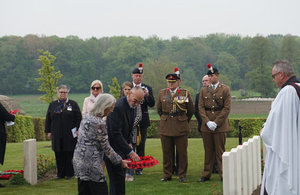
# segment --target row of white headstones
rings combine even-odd
[[[247,141],[233,149],[229,152],[224,152],[222,156],[223,176],[223,195],[251,195],[253,191],[257,189],[261,183],[261,150],[261,141],[260,136],[255,136]]]

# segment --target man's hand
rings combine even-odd
[[[132,152],[129,157],[130,157],[131,160],[136,161],[140,161],[140,157],[134,152]]]
[[[125,168],[129,168],[128,165],[128,163],[132,162],[127,160],[122,160],[121,163],[122,167]]]
[[[207,121],[207,126],[210,130],[215,131],[216,127],[217,129],[217,124],[215,122],[211,121],[209,121],[208,123]]]
[[[129,145],[132,150],[133,148],[132,144],[127,144]]]
[[[47,135],[50,140],[51,138],[51,133],[48,133]]]

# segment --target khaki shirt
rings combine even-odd
[[[201,131],[204,132],[213,132],[209,129],[206,124],[208,121],[212,121],[216,123],[217,125],[215,132],[226,132],[230,130],[230,128],[228,116],[230,112],[231,106],[231,98],[230,91],[229,87],[221,83],[220,82],[218,86],[215,91],[211,86],[205,87],[202,88],[200,92],[199,99],[198,107],[199,109],[199,113],[202,119]]]
[[[160,134],[166,136],[178,136],[187,135],[189,132],[189,125],[188,123],[194,113],[194,105],[191,97],[188,91],[179,87],[176,93],[172,98],[172,96],[169,89],[164,89],[160,91],[157,103],[157,111],[160,116]]]

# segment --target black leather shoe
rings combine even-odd
[[[186,178],[184,177],[183,177],[179,179],[179,182],[183,183],[186,182]]]
[[[164,182],[171,181],[172,178],[163,178],[162,177],[161,182]]]
[[[2,184],[1,185],[0,183],[0,188],[2,188],[6,186]]]
[[[54,179],[59,180],[64,178],[62,177],[56,176],[56,178]]]
[[[205,177],[200,177],[202,178],[197,181],[198,182],[205,182],[211,180],[209,178]]]
[[[66,176],[68,177],[65,179],[70,180],[74,177],[72,176]]]

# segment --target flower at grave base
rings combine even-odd
[[[9,179],[14,175],[20,174],[24,174],[24,171],[22,170],[7,170],[5,171],[0,171],[0,179]]]

